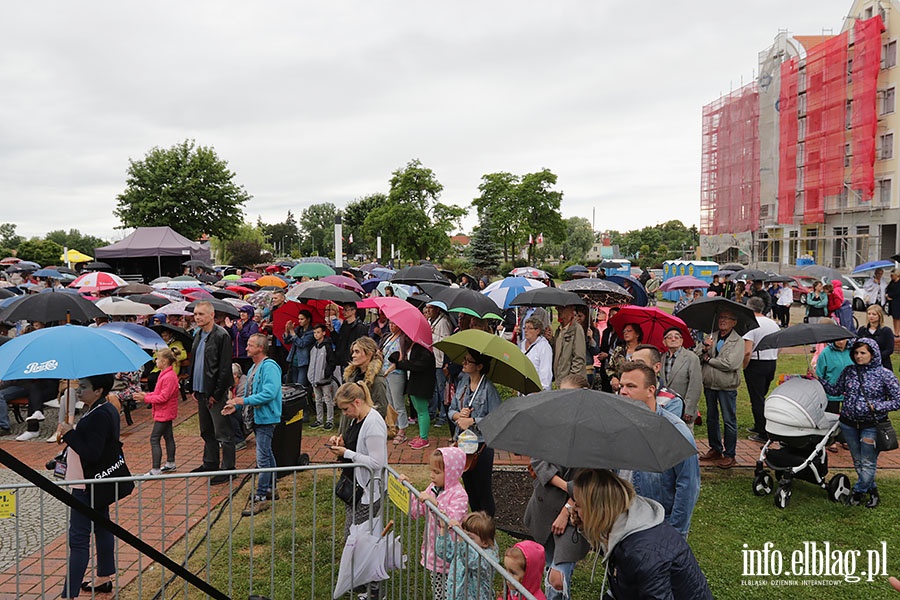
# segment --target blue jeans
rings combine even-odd
[[[272,446],[275,424],[255,424],[256,452],[256,456],[257,468],[261,469],[277,467]],[[274,473],[270,471],[260,474],[258,483],[257,496],[266,496],[271,490],[274,477]]]
[[[444,394],[446,383],[446,377],[442,368],[436,368],[436,382],[429,412],[433,417],[445,420],[447,420],[447,407],[443,405]]]
[[[90,538],[92,521],[75,510],[71,510],[71,514],[68,535],[70,554],[67,577],[64,581],[62,596],[69,598],[73,598],[78,596],[90,558]],[[94,532],[97,554],[97,577],[107,577],[116,573],[114,547],[114,537],[112,533],[95,525]],[[72,493],[75,499],[86,505],[90,505],[90,491],[73,489]],[[109,514],[109,506],[100,506],[95,509],[108,518]]]
[[[6,429],[10,429],[8,401],[18,398],[28,396],[28,391],[20,386],[14,385],[10,385],[0,390],[0,427]]]
[[[292,365],[289,370],[289,382],[306,387],[310,385],[308,378],[308,371],[309,365],[301,365],[303,366]]]
[[[875,427],[870,427],[859,429],[841,422],[840,426],[852,457],[855,469],[859,479],[852,489],[856,492],[866,493],[876,489],[875,478],[877,463],[878,452],[875,447],[875,437],[876,431]]]
[[[707,423],[708,437],[710,448],[723,454],[724,456],[734,458],[736,454],[737,431],[736,408],[737,390],[716,390],[705,388],[707,411],[705,418]],[[722,440],[722,435],[719,429],[719,415],[720,409],[724,428],[724,450]]]
[[[566,562],[564,563],[551,563],[547,570],[547,575],[545,579],[546,596],[547,600],[569,600],[571,597],[571,584],[572,576],[577,562]],[[562,590],[557,590],[550,584],[549,573],[550,568],[559,571],[563,577],[563,586]]]

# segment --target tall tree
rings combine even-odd
[[[51,240],[44,240],[37,238],[32,239],[21,242],[17,249],[17,257],[23,260],[36,262],[43,266],[60,264],[60,257],[63,252],[63,247]]]
[[[489,214],[493,229],[502,248],[504,262],[509,262],[510,255],[514,254],[521,234],[520,230],[521,224],[520,217],[517,213],[517,206],[516,189],[520,179],[512,174],[506,172],[483,174],[481,184],[477,187],[481,193],[479,197],[473,200],[472,205],[476,208],[480,222],[484,223]]]
[[[298,224],[292,212],[288,209],[285,221],[273,224],[264,224],[258,221],[257,226],[261,228],[268,242],[275,250],[277,255],[290,257],[292,250],[298,250],[301,236]]]
[[[241,221],[236,231],[228,240],[223,241],[218,238],[214,239],[215,247],[223,249],[224,259],[226,263],[238,266],[250,266],[271,260],[272,256],[265,239],[265,234],[262,227]]]
[[[370,232],[381,232],[386,244],[394,243],[399,249],[402,256],[438,260],[447,255],[450,250],[449,232],[459,225],[460,219],[468,212],[463,208],[438,202],[443,189],[432,170],[425,167],[415,158],[403,168],[395,170],[390,181],[390,190],[387,202],[375,208],[365,219],[365,228]]]
[[[359,253],[374,256],[377,249],[375,244],[380,231],[370,231],[365,225],[366,217],[371,213],[388,202],[387,196],[380,193],[375,193],[355,200],[348,203],[342,212],[343,220],[343,230],[348,240],[348,253]],[[349,244],[349,238],[352,234],[354,243]]]
[[[96,248],[102,247],[108,245],[108,242],[94,236],[81,234],[78,229],[71,229],[67,232],[63,230],[57,230],[51,231],[46,234],[45,239],[50,240],[65,248],[74,249],[87,255],[93,256]]]
[[[561,251],[566,260],[581,260],[590,249],[593,244],[594,236],[590,221],[586,218],[582,217],[571,217],[565,220],[566,233],[562,245]]]
[[[16,249],[25,239],[24,237],[16,234],[17,225],[12,223],[2,223],[0,226],[0,247],[11,249]]]
[[[488,213],[485,219],[476,227],[471,237],[470,244],[467,250],[472,266],[479,270],[495,274],[499,265],[501,252],[493,226],[493,222]]]
[[[191,239],[198,239],[203,232],[226,239],[234,234],[243,220],[242,207],[251,197],[243,187],[234,183],[235,173],[230,170],[226,161],[218,157],[213,147],[197,146],[195,140],[187,140],[168,149],[152,148],[141,161],[129,160],[125,191],[117,196],[118,203],[114,214],[120,218],[123,227],[168,226]]]
[[[303,237],[301,244],[301,255],[312,255],[328,256],[334,251],[334,220],[337,210],[333,203],[320,203],[308,206],[301,214],[299,222]]]

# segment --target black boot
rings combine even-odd
[[[880,502],[880,497],[878,491],[878,489],[874,487],[870,489],[869,495],[869,499],[865,506],[868,508],[873,508],[877,507]]]
[[[865,495],[864,492],[853,491],[852,495],[849,499],[848,504],[852,506],[859,506],[862,502]]]

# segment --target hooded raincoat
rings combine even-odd
[[[900,409],[900,384],[894,374],[881,365],[878,343],[869,338],[861,338],[856,341],[866,344],[873,354],[873,359],[866,365],[854,364],[845,368],[838,379],[837,383],[833,384],[822,378],[818,379],[829,396],[843,395],[844,400],[840,415],[841,422],[856,427],[871,426],[886,419],[888,412]]]
[[[545,561],[545,552],[543,546],[536,542],[532,541],[524,541],[518,543],[514,546],[522,551],[526,559],[525,572],[522,582],[522,586],[533,595],[538,600],[546,600],[546,597],[541,587],[544,577]],[[505,598],[499,596],[498,600],[513,600],[519,596],[513,596],[514,590],[508,590]]]
[[[431,483],[424,492],[432,492],[437,498],[437,508],[451,520],[461,521],[468,512],[468,496],[461,482],[461,478],[465,464],[466,454],[457,447],[443,447],[438,449],[442,454],[444,465],[444,489],[438,489]],[[411,498],[410,517],[415,518],[426,515],[426,531],[421,550],[421,564],[428,570],[438,573],[448,573],[448,563],[436,555],[435,549],[439,534],[439,520],[425,507],[424,502]]]

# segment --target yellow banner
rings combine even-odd
[[[16,508],[16,499],[14,490],[10,490],[8,491],[0,492],[0,519],[15,518]]]
[[[405,514],[409,514],[410,497],[411,493],[397,478],[389,474],[387,487],[390,500]]]

